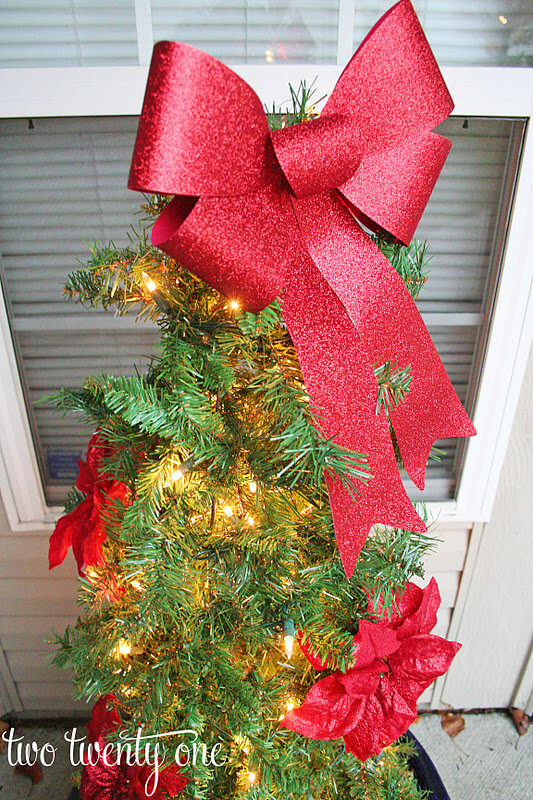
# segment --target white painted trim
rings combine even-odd
[[[355,7],[355,0],[339,0],[338,23],[337,60],[337,64],[343,67],[349,60],[353,52],[353,38]]]
[[[477,521],[472,528],[465,561],[449,627],[445,637],[453,642],[458,633],[467,602],[474,570],[477,561],[485,524]],[[447,675],[447,673],[434,682],[430,709],[440,709],[443,703],[442,699]]]
[[[23,710],[23,706],[17,689],[7,662],[4,651],[0,642],[0,699],[4,705],[8,704],[8,707],[4,713],[10,713],[14,711],[18,712]]]
[[[138,48],[139,64],[144,65],[149,65],[153,48],[153,32],[152,25],[151,4],[150,0],[135,0],[135,10]]]
[[[1,388],[0,419],[0,486],[10,525],[17,527],[21,524],[42,522],[48,515],[35,453],[9,325],[9,320],[3,292],[0,292],[0,384]]]
[[[113,67],[34,68],[0,70],[0,117],[29,117],[133,115],[141,112],[148,66],[121,66]],[[503,116],[528,117],[531,113],[531,98],[533,91],[533,69],[476,67],[470,68],[449,67],[443,69],[443,74],[455,102],[455,114],[469,116]],[[264,102],[269,104],[289,101],[288,84],[298,85],[303,78],[309,83],[316,79],[318,97],[331,93],[342,67],[335,65],[273,65],[231,65],[254,89]]]
[[[500,280],[500,284],[490,332],[484,367],[481,377],[474,421],[479,434],[468,443],[457,499],[458,512],[471,515],[474,520],[489,521],[518,400],[533,336],[533,137],[531,120],[526,135]],[[533,113],[533,92],[529,97],[531,117]]]
[[[528,657],[512,699],[511,706],[523,710],[530,716],[533,712],[533,644],[530,649]]]

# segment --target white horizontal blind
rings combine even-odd
[[[12,326],[34,427],[34,433],[49,500],[58,498],[72,482],[77,471],[74,460],[84,452],[89,432],[81,429],[73,417],[64,418],[35,403],[62,385],[78,386],[86,375],[107,371],[114,374],[133,374],[133,363],[144,363],[158,340],[151,326],[135,325],[134,320],[81,309],[78,305],[61,302],[61,290],[66,276],[88,252],[82,239],[122,242],[138,206],[139,196],[125,189],[136,124],[135,118],[36,119],[32,130],[24,120],[3,120],[0,129],[0,250],[2,254],[5,284],[11,309]],[[455,143],[417,233],[418,238],[428,238],[433,255],[430,278],[418,303],[458,394],[465,401],[478,339],[490,304],[485,297],[508,150],[512,143],[512,121],[470,119],[465,129],[463,119],[453,118],[440,127]],[[441,463],[429,463],[426,500],[440,500],[453,496],[459,466],[455,462],[455,441],[443,444],[448,452]]]
[[[527,66],[533,64],[533,5],[531,0],[412,0],[427,37],[439,64],[450,66],[496,65]],[[354,47],[358,46],[370,28],[392,4],[389,0],[363,0],[355,2]]]
[[[474,365],[474,356],[482,353],[484,342],[480,339],[487,334],[491,303],[491,281],[498,266],[498,254],[495,250],[499,212],[505,219],[505,211],[502,207],[505,184],[514,178],[506,173],[510,154],[521,134],[521,128],[509,120],[450,117],[436,130],[452,141],[452,148],[415,235],[416,239],[427,240],[431,257],[428,280],[420,295],[418,305],[456,391],[470,414],[475,403],[476,387],[469,387]],[[441,462],[429,461],[425,491],[422,495],[410,485],[409,492],[412,497],[424,497],[427,501],[454,497],[460,466],[458,452],[459,440],[452,439],[436,443],[445,453]]]
[[[0,67],[59,67],[138,64],[137,32],[134,0],[115,0],[111,3],[105,0],[5,0],[0,0]]]
[[[52,502],[65,495],[65,487],[73,483],[77,473],[76,459],[84,455],[90,431],[80,425],[74,415],[64,417],[37,403],[61,385],[78,387],[89,373],[132,374],[134,364],[142,365],[154,350],[158,338],[152,326],[136,325],[133,318],[115,318],[112,314],[85,310],[74,303],[62,303],[62,288],[68,273],[90,254],[86,242],[114,240],[117,245],[126,244],[129,225],[141,221],[137,215],[142,195],[127,190],[126,186],[137,121],[132,118],[98,118],[89,120],[65,119],[36,119],[32,130],[25,120],[3,121],[1,130],[0,203],[3,210],[0,220],[0,237],[4,277],[12,316],[12,326],[33,423],[33,430],[48,500]]]
[[[325,1],[321,0],[219,0],[215,2],[202,0],[151,0],[154,40],[180,40],[205,50],[214,56],[229,63],[336,63],[338,28],[338,0]]]

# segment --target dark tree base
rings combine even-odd
[[[416,751],[414,755],[409,759],[409,765],[417,780],[420,787],[428,791],[429,795],[428,800],[450,800],[449,796],[437,771],[433,763],[422,746],[411,732],[407,731],[405,735],[406,740],[412,743]]]

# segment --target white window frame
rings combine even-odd
[[[430,514],[441,522],[481,523],[489,521],[533,336],[533,142],[531,119],[533,115],[533,69],[501,67],[451,67],[441,70],[455,102],[454,115],[523,118],[527,123],[520,166],[508,231],[498,292],[473,419],[479,435],[468,441],[456,499],[439,503],[427,503]],[[150,0],[135,0],[140,66],[0,69],[0,118],[69,117],[139,115],[148,71],[147,63],[152,47]],[[46,504],[17,365],[4,298],[0,297],[0,383],[4,402],[0,406],[0,489],[11,529],[18,532],[52,529],[61,509]],[[351,53],[355,0],[339,0],[338,65],[231,65],[267,104],[280,103],[287,95],[287,85],[317,79],[318,97],[330,93]]]

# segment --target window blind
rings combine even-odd
[[[154,40],[177,39],[193,44],[230,63],[336,63],[337,53],[339,0],[305,0],[150,0],[145,1],[151,8]],[[113,4],[97,0],[0,0],[0,67],[78,66],[138,64],[135,0],[117,0]],[[414,4],[435,54],[442,65],[531,65],[533,61],[533,10],[530,0],[414,0]],[[354,16],[354,47],[358,46],[370,28],[392,4],[392,0],[357,0]]]
[[[142,367],[158,342],[152,325],[135,324],[133,317],[115,318],[109,313],[90,311],[60,300],[65,277],[88,252],[84,240],[112,240],[121,245],[139,204],[138,194],[125,190],[137,121],[132,117],[67,119],[36,119],[32,130],[26,120],[4,120],[0,125],[0,250],[2,255],[4,287],[10,307],[12,330],[48,502],[59,502],[77,475],[75,460],[84,454],[90,430],[82,429],[74,415],[63,418],[37,402],[63,385],[78,386],[88,373],[133,374],[133,363]],[[430,279],[422,292],[419,307],[459,396],[471,408],[475,399],[476,367],[486,334],[498,260],[496,242],[501,241],[514,170],[509,158],[522,126],[509,120],[470,119],[450,118],[439,129],[455,143],[416,236],[429,241],[432,254]],[[447,452],[441,463],[430,462],[425,499],[439,501],[453,496],[460,468],[456,441],[442,443]],[[412,497],[419,496],[411,485]]]
[[[239,0],[220,0],[216,3],[203,0],[151,0],[154,40],[170,39],[184,41],[205,50],[214,56],[228,63],[284,63],[288,62],[323,63],[336,63],[338,31],[338,2],[334,1],[325,3],[321,0]]]
[[[0,0],[0,67],[61,67],[138,64],[137,32],[134,0],[116,0],[112,3],[102,0],[48,0],[44,3],[40,0]]]
[[[531,0],[412,0],[427,37],[439,64],[453,66],[505,65],[526,66],[533,64],[533,8]],[[356,3],[354,22],[354,48],[358,46],[370,28],[392,4],[389,0],[363,0]]]

